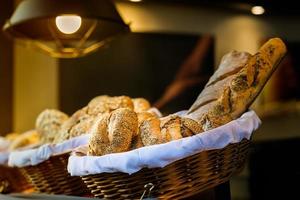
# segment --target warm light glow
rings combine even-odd
[[[251,10],[252,14],[257,15],[262,15],[265,11],[265,9],[261,6],[253,6]]]
[[[55,20],[56,24],[56,25],[59,30],[60,31],[65,34],[72,34],[76,32],[80,29],[82,20],[80,16],[72,15],[65,15],[61,16],[57,16]]]
[[[141,2],[143,0],[130,0],[128,1],[135,2]]]

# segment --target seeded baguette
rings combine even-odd
[[[268,41],[261,47],[257,53],[249,58],[241,69],[237,73],[232,76],[230,80],[223,84],[220,89],[221,93],[217,94],[215,99],[210,102],[210,107],[204,111],[202,102],[205,97],[204,93],[209,93],[211,84],[207,85],[187,113],[187,117],[191,117],[200,123],[203,131],[206,131],[217,127],[227,123],[241,116],[251,105],[261,91],[268,80],[286,53],[286,47],[282,40],[278,38],[273,38]],[[217,81],[212,84],[218,84],[218,81]]]

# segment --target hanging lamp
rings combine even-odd
[[[53,57],[64,58],[71,58],[83,56],[95,51],[117,35],[131,31],[124,22],[117,11],[113,3],[109,0],[23,0],[18,6],[9,20],[4,24],[3,31],[14,38],[20,41],[30,41],[31,44],[37,47]]]

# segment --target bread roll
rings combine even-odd
[[[163,140],[162,139],[160,127],[160,122],[159,118],[155,117],[152,117],[147,119],[142,122],[139,128],[140,135],[144,146],[155,145],[153,144],[158,144],[162,143]]]
[[[97,156],[105,155],[106,154],[112,151],[110,147],[110,142],[108,136],[108,126],[109,122],[110,114],[106,113],[100,116],[96,119],[94,124],[91,129],[91,137],[89,141],[89,150],[88,155]]]
[[[60,111],[53,109],[47,109],[38,115],[36,122],[36,131],[38,131],[41,135],[41,142],[44,143],[52,143],[55,137],[58,133],[59,132],[62,125],[68,118],[68,115]]]
[[[133,110],[134,106],[132,101],[130,97],[124,96],[111,97],[104,95],[94,98],[88,105],[88,114],[90,115],[97,116],[98,114],[109,113],[117,109],[122,108],[128,108]]]
[[[97,118],[91,130],[92,137],[90,138],[89,145],[89,155],[100,156],[108,153],[112,153],[123,152],[129,150],[131,145],[132,139],[134,135],[138,129],[138,119],[136,113],[132,109],[124,108],[120,108],[110,112],[112,113],[102,115]]]
[[[246,62],[244,66],[240,70],[234,71],[233,75],[230,74],[229,79],[220,86],[219,85],[220,82],[226,80],[226,78],[217,78],[212,81],[206,86],[188,112],[187,116],[195,119],[200,122],[203,130],[206,131],[217,127],[227,123],[241,116],[249,107],[258,95],[282,59],[286,52],[285,44],[278,38],[274,38],[265,43],[256,54],[246,59],[240,59],[239,64]],[[214,93],[213,97],[208,102],[205,94],[209,94],[213,89],[221,91]],[[222,68],[216,72],[218,72],[218,77],[226,77],[226,72]],[[206,108],[208,104],[210,108]],[[228,66],[231,66],[230,62]]]
[[[166,118],[162,120],[161,121],[161,132],[164,142],[168,142],[174,140],[180,139],[182,138],[181,129],[181,121],[179,116],[173,115],[171,115]]]
[[[173,140],[182,139],[180,138],[191,136],[202,131],[201,126],[195,121],[191,119],[185,118],[180,117],[176,115],[171,115],[164,118],[160,119],[154,116],[147,119],[142,122],[140,126],[139,131],[144,146],[146,146],[163,143],[168,142]]]
[[[54,143],[60,143],[73,137],[74,137],[87,133],[91,127],[94,119],[94,117],[90,117],[87,113],[87,107],[85,107],[77,111],[68,119],[62,124],[60,129],[58,133],[56,135],[54,141]]]
[[[137,113],[146,111],[150,109],[151,107],[150,103],[147,100],[143,98],[136,98],[132,99],[134,107],[134,111],[137,112]]]
[[[40,134],[35,130],[31,130],[29,131],[28,131],[18,135],[11,143],[9,147],[10,152],[11,151],[26,147],[27,146],[38,144],[40,143]]]

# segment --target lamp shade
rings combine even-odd
[[[35,46],[54,57],[69,58],[83,56],[96,50],[104,44],[119,34],[125,33],[129,31],[129,27],[125,24],[114,5],[110,0],[25,0],[20,3],[11,17],[4,25],[3,31],[14,38],[29,41]]]

